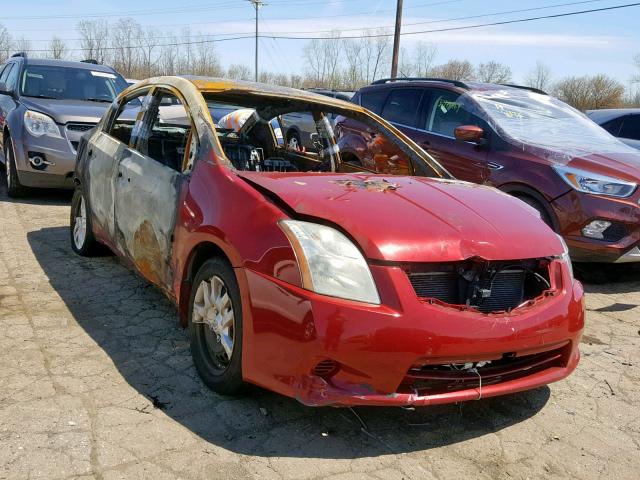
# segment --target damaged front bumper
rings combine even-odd
[[[419,300],[404,270],[398,267],[371,266],[382,300],[382,305],[370,305],[318,295],[248,269],[241,269],[248,294],[244,304],[243,374],[246,380],[313,406],[334,405],[419,406],[473,400],[531,389],[562,379],[574,370],[579,360],[578,346],[584,323],[583,289],[580,283],[572,280],[566,268],[562,270],[562,283],[558,293],[508,313],[484,314],[474,310],[465,311]]]

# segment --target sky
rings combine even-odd
[[[550,67],[553,77],[606,73],[627,84],[637,71],[633,64],[633,56],[640,53],[640,5],[634,7],[530,22],[444,32],[432,32],[401,36],[401,46],[409,52],[419,40],[437,45],[436,63],[443,63],[452,58],[467,59],[475,64],[495,60],[511,66],[515,81],[521,81],[539,60]],[[21,0],[2,0],[0,21],[14,37],[28,37],[33,48],[45,48],[53,34],[65,39],[72,48],[78,35],[75,29],[78,20],[86,16],[114,21],[120,16],[132,18],[144,25],[154,25],[167,35],[189,25],[192,31],[223,38],[232,34],[252,34],[255,27],[253,6],[246,0],[138,0],[134,2],[123,0]],[[342,36],[359,36],[364,28],[391,27],[395,21],[396,0],[264,0],[267,4],[260,9],[260,30],[266,34],[319,36],[321,31],[342,30]],[[512,0],[404,0],[403,33],[471,25],[635,3],[630,0],[520,0],[516,2]],[[298,73],[304,70],[303,49],[308,40],[264,39],[260,40],[260,69],[281,73]],[[253,67],[254,39],[243,39],[214,43],[223,67],[237,62]],[[453,19],[522,9],[536,9],[531,11],[459,20]],[[563,7],[539,8],[568,3]]]

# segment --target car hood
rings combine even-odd
[[[607,176],[637,183],[640,182],[640,152],[629,147],[627,152],[596,152],[577,154],[574,153],[571,157],[558,158],[563,153],[550,151],[544,156],[551,159],[553,163],[560,164]]]
[[[111,104],[78,100],[69,100],[47,99],[28,97],[22,97],[23,104],[29,109],[35,110],[50,116],[59,124],[65,124],[70,122],[97,123]]]
[[[487,260],[510,260],[545,257],[562,253],[563,248],[559,239],[531,207],[519,200],[490,187],[455,181],[424,178],[349,174],[275,173],[237,172],[241,177],[267,194],[275,196],[295,212],[300,219],[328,221],[341,227],[358,243],[368,258],[375,260],[401,262],[435,262],[463,260],[472,257],[480,257]]]

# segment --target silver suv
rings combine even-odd
[[[16,54],[0,67],[0,162],[4,163],[6,174],[8,195],[14,197],[23,194],[26,187],[51,188],[73,188],[73,175],[76,159],[76,150],[82,135],[94,127],[117,95],[128,86],[124,78],[113,69],[90,61],[78,62],[27,58],[24,54]]]

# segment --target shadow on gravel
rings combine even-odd
[[[30,246],[53,287],[66,304],[77,322],[109,356],[126,382],[152,401],[153,407],[162,409],[166,415],[207,441],[237,453],[249,455],[309,458],[358,458],[428,449],[460,442],[501,430],[530,418],[545,406],[551,394],[548,387],[513,395],[456,405],[428,407],[412,411],[395,408],[354,408],[361,421],[349,409],[304,407],[295,401],[254,387],[244,397],[234,398],[223,397],[210,392],[197,377],[190,355],[187,333],[178,327],[175,308],[160,292],[128,270],[113,257],[87,259],[74,255],[68,244],[68,230],[64,228],[47,228],[27,234]]]
[[[55,189],[28,189],[22,197],[18,198],[11,198],[7,196],[6,181],[4,171],[4,167],[0,166],[0,173],[2,177],[2,181],[0,181],[0,201],[4,202],[35,205],[69,205],[73,195],[73,190]]]
[[[583,282],[585,289],[588,293],[626,293],[637,292],[640,288],[640,264],[635,263],[623,264],[581,263],[574,263],[573,265],[576,278]]]

